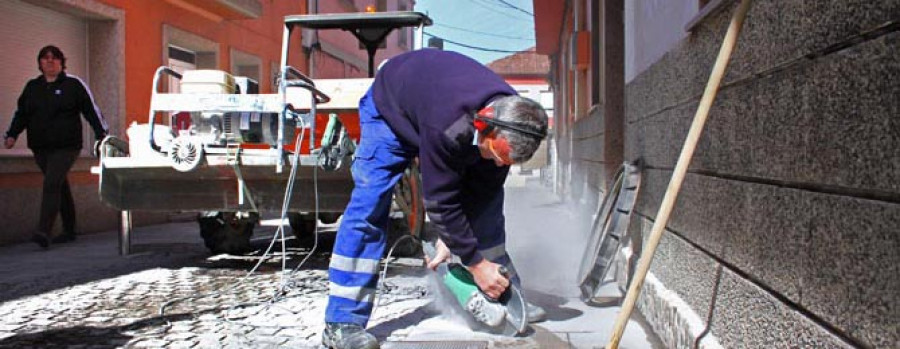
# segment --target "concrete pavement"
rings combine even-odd
[[[327,290],[327,261],[334,233],[322,233],[318,252],[312,253],[289,239],[285,255],[279,251],[268,256],[256,271],[250,273],[262,252],[246,256],[208,256],[194,221],[135,228],[133,255],[117,256],[115,231],[81,236],[76,242],[58,245],[45,252],[32,243],[0,247],[0,348],[314,348],[319,346]],[[606,344],[617,307],[595,308],[580,303],[574,281],[586,233],[580,223],[591,219],[566,208],[534,179],[518,177],[508,183],[507,200],[508,247],[523,280],[526,296],[549,311],[549,321],[534,325],[528,335],[514,339],[470,331],[460,313],[436,290],[437,281],[418,258],[391,259],[369,328],[384,342],[384,348],[426,348],[438,343],[447,347],[490,348],[600,348]],[[661,346],[637,318],[629,326],[621,348],[657,348]],[[267,221],[255,232],[254,243],[261,251],[268,245],[277,221]],[[282,262],[292,271],[282,273]],[[306,257],[310,257],[300,268],[296,266]]]

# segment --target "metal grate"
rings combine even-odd
[[[585,251],[579,271],[579,287],[582,292],[581,297],[583,301],[596,304],[600,303],[597,293],[603,283],[621,245],[621,241],[626,237],[631,214],[637,197],[641,178],[640,168],[634,164],[626,162],[620,168],[616,176],[615,183],[603,200],[590,232],[590,238]]]
[[[486,349],[489,347],[489,343],[484,341],[405,341],[401,342],[384,342],[381,347],[383,349]]]

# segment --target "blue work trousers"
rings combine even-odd
[[[412,159],[416,156],[415,150],[401,143],[375,107],[370,90],[360,101],[359,113],[361,132],[361,138],[351,170],[355,185],[338,231],[329,267],[329,295],[325,318],[325,322],[352,323],[365,327],[372,312],[378,279],[378,266],[385,249],[393,189]],[[505,250],[505,232],[503,228],[503,189],[486,199],[482,198],[463,203],[463,209],[478,241],[478,249],[487,260],[507,266],[512,274],[512,281],[519,285],[519,280],[511,261]],[[474,198],[480,195],[465,186],[460,190],[465,197]]]
[[[326,310],[326,322],[355,323],[365,327],[371,314],[378,277],[378,264],[384,252],[386,241],[386,230],[388,225],[393,189],[411,160],[415,155],[413,151],[401,143],[374,106],[370,90],[360,101],[359,113],[361,132],[360,141],[351,170],[355,184],[350,201],[344,213],[337,235],[329,268],[330,293]]]

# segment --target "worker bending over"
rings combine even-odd
[[[438,231],[441,242],[435,259],[429,262],[429,267],[434,268],[453,254],[468,268],[479,288],[489,297],[498,298],[511,282],[520,283],[511,261],[505,250],[504,195],[503,185],[511,165],[528,161],[547,134],[547,116],[542,106],[536,102],[519,96],[503,79],[481,64],[461,54],[431,49],[425,49],[402,54],[390,59],[378,72],[370,89],[360,100],[359,110],[361,137],[352,168],[355,186],[338,231],[329,269],[330,291],[326,311],[323,344],[333,348],[379,348],[376,338],[364,330],[372,312],[378,277],[378,264],[385,248],[393,188],[411,161],[418,156],[421,171],[426,212]],[[539,307],[528,304],[529,320],[537,320],[545,314]],[[501,264],[509,271],[509,280],[498,271]]]

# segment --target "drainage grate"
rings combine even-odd
[[[401,342],[384,342],[381,347],[383,349],[486,349],[489,347],[489,343],[484,341],[405,341]]]

